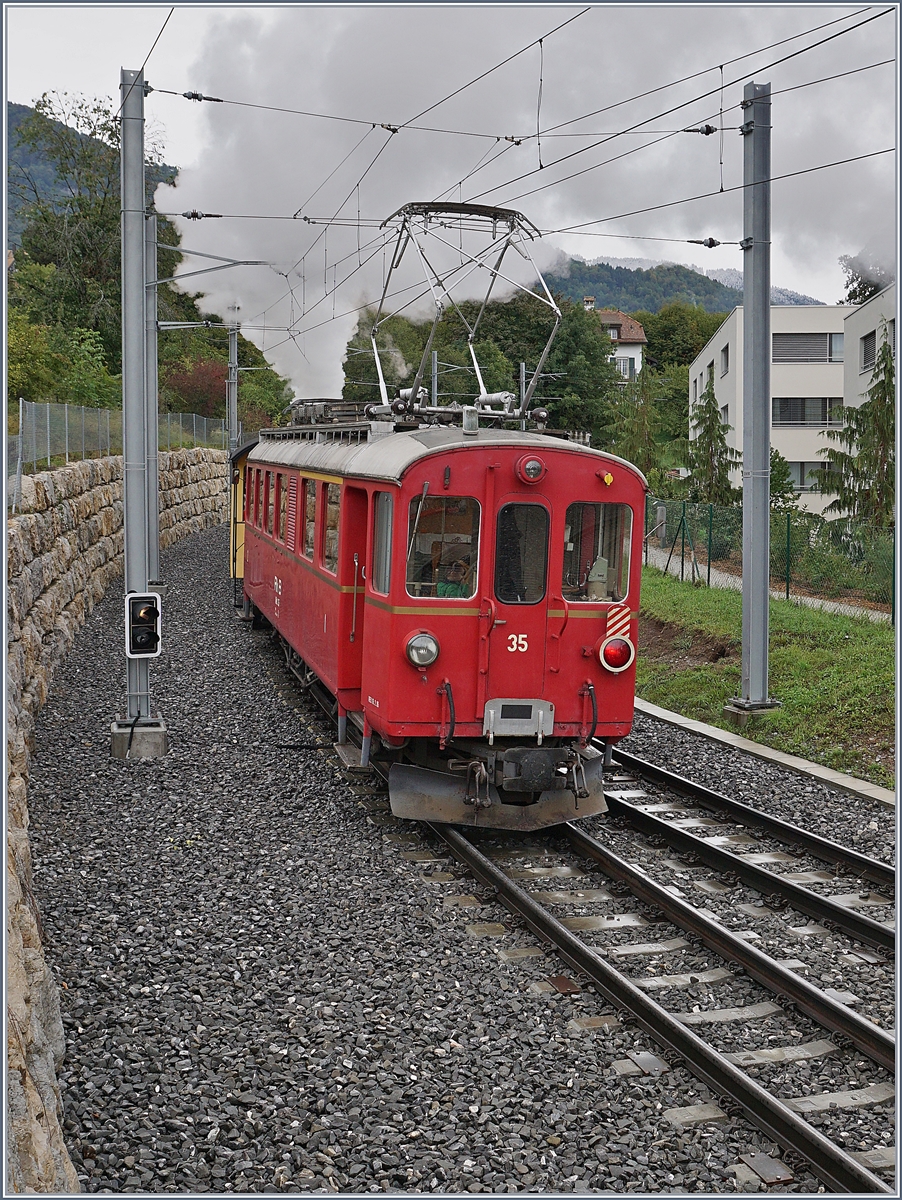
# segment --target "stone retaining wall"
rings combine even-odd
[[[24,477],[19,513],[8,520],[8,592],[7,745],[8,811],[7,848],[7,1019],[8,1027],[7,1188],[15,1192],[79,1192],[79,1183],[64,1144],[60,1122],[62,1107],[56,1073],[65,1049],[57,985],[43,957],[40,915],[33,891],[28,831],[27,780],[35,717],[47,697],[56,667],[71,647],[77,628],[123,569],[122,457],[82,461],[54,471]],[[224,451],[192,449],[160,454],[161,547],[226,520],[228,515],[228,460]]]

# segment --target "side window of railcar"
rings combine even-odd
[[[373,590],[382,594],[388,594],[390,587],[390,576],[392,541],[393,495],[387,492],[376,492],[374,496],[374,524],[373,561],[371,577]]]
[[[327,483],[324,487],[325,505],[323,527],[322,562],[323,568],[333,574],[337,572],[338,554],[339,519],[340,497],[340,485]]]
[[[415,497],[410,503],[406,579],[407,593],[413,596],[436,596],[446,598],[470,598],[476,593],[480,519],[480,505],[473,497],[435,496]]]
[[[495,592],[497,599],[504,603],[534,604],[545,596],[547,567],[549,513],[542,505],[515,503],[503,506],[498,514],[495,554]]]
[[[275,473],[270,471],[266,473],[266,521],[265,528],[267,533],[272,535],[274,527],[275,491],[276,478]]]
[[[255,472],[252,468],[246,467],[244,478],[244,519],[245,523],[251,523],[253,518],[253,490],[254,476]]]
[[[301,483],[301,494],[300,509],[303,532],[302,545],[302,554],[309,559],[313,558],[315,535],[315,482],[310,479],[303,479]]]
[[[562,583],[563,595],[569,602],[618,601],[625,597],[628,590],[632,512],[628,505],[583,502],[571,504],[566,511]]]
[[[278,477],[279,481],[279,512],[278,539],[284,543],[286,532],[287,503],[288,497],[288,479],[286,475],[280,473]]]
[[[255,526],[262,527],[262,483],[263,473],[257,468],[254,473],[255,477],[254,482],[254,488],[253,511],[252,519]]]

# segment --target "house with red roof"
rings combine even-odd
[[[611,360],[625,381],[634,379],[641,370],[643,363],[643,348],[647,343],[647,338],[641,324],[633,318],[619,310],[603,309],[595,310],[600,321],[610,336],[614,353]],[[591,306],[584,302],[587,309]]]

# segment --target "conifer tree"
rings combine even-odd
[[[690,418],[693,434],[690,445],[691,488],[692,498],[698,502],[725,505],[733,503],[736,498],[736,491],[730,483],[730,468],[741,461],[741,455],[727,444],[726,436],[732,427],[723,421],[715,394],[713,380],[709,379],[704,391],[692,408]]]
[[[610,448],[614,453],[632,463],[647,476],[652,469],[659,465],[661,448],[655,439],[660,422],[651,393],[651,374],[646,370],[642,370],[636,379],[620,389],[620,394],[611,405]]]
[[[881,339],[866,400],[858,407],[846,407],[843,428],[825,431],[825,436],[837,445],[818,451],[825,460],[825,466],[814,474],[818,491],[836,496],[823,511],[845,516],[886,529],[894,526],[895,483],[895,363],[885,320],[881,329]]]

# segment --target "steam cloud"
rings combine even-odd
[[[161,188],[156,200],[161,210],[301,216],[296,220],[229,219],[179,223],[189,248],[241,259],[266,259],[274,268],[241,267],[207,277],[207,307],[222,312],[237,302],[246,332],[304,397],[338,395],[344,347],[356,324],[355,309],[378,299],[383,279],[383,252],[373,253],[377,229],[352,227],[358,216],[382,220],[410,201],[440,198],[512,206],[545,231],[720,189],[720,137],[661,133],[720,121],[720,63],[842,16],[843,9],[821,7],[645,6],[593,9],[480,82],[412,123],[489,135],[484,138],[383,127],[401,125],[580,10],[561,7],[372,6],[228,12],[201,50],[187,87],[219,97],[360,119],[354,124],[225,105],[205,105],[207,145],[199,167],[183,170],[176,190]],[[877,246],[888,263],[895,263],[894,155],[885,155],[773,184],[773,282],[835,302],[843,286],[837,256]],[[894,70],[883,67],[773,97],[773,175],[884,149],[894,143]],[[723,69],[723,182],[726,189],[742,181],[741,97],[745,80],[770,81],[774,92],[888,58],[895,40],[891,14],[774,68],[767,64],[855,22],[854,18]],[[680,239],[711,237],[730,243],[742,238],[741,191],[589,227],[597,231]],[[736,245],[709,252],[694,246],[558,234],[536,245],[537,263],[548,270],[565,254],[667,257],[714,267],[743,265]],[[552,127],[712,66],[707,75],[551,132]],[[559,135],[613,133],[652,117],[642,135],[628,134],[555,167],[553,162],[598,138]],[[660,139],[659,143],[551,187],[558,179]],[[166,123],[178,119],[178,111],[160,100],[148,111]],[[308,225],[302,217],[329,218],[338,212],[349,225]],[[535,138],[541,66],[541,171]]]

